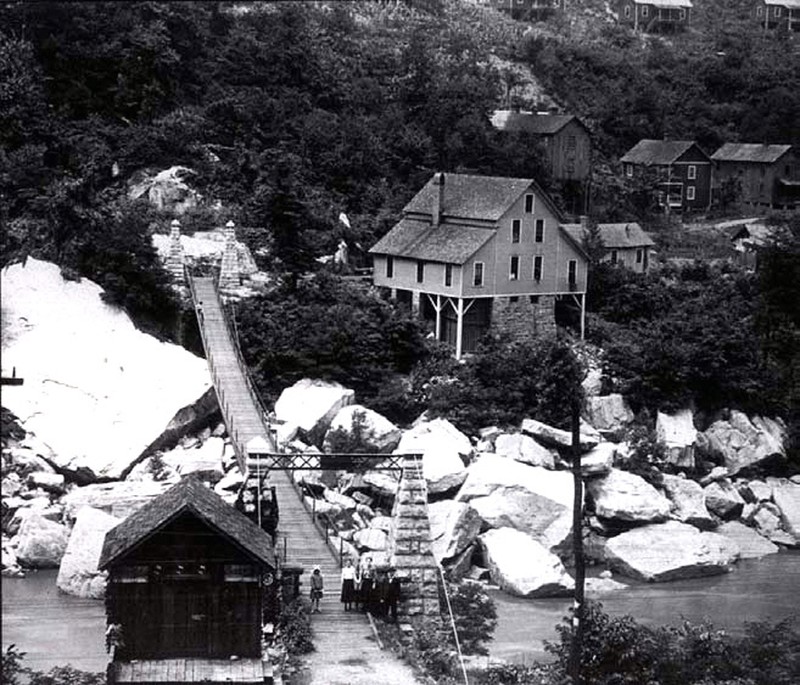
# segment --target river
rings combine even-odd
[[[605,609],[613,615],[629,614],[647,624],[678,624],[684,617],[696,623],[704,619],[735,634],[743,631],[743,621],[776,621],[800,613],[800,551],[767,556],[763,559],[739,562],[730,574],[661,584],[634,583],[626,591],[602,598]],[[12,643],[27,653],[25,664],[40,671],[67,663],[84,670],[103,671],[107,662],[104,646],[105,615],[103,601],[81,599],[61,594],[55,587],[56,571],[40,571],[22,579],[2,578],[2,648]],[[550,658],[544,650],[543,640],[556,640],[555,626],[566,613],[570,600],[524,600],[493,591],[499,618],[494,640],[490,646],[491,656],[528,663]]]

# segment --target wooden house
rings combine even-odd
[[[756,0],[752,10],[752,16],[764,30],[769,30],[784,27],[790,31],[800,31],[800,0]]]
[[[618,4],[618,15],[621,23],[645,32],[673,32],[681,30],[690,24],[691,18],[692,4],[690,0],[621,0]]]
[[[573,115],[544,112],[526,112],[515,110],[495,110],[490,123],[497,129],[508,132],[521,132],[541,141],[544,145],[553,179],[564,181],[573,180],[583,182],[588,179],[591,169],[592,148],[590,135],[588,130],[581,120]]]
[[[106,603],[110,632],[114,635],[115,648],[109,670],[110,683],[156,682],[264,682],[266,674],[262,662],[262,624],[275,618],[269,614],[273,605],[271,594],[275,592],[276,562],[270,536],[194,477],[189,477],[139,509],[106,534],[99,567],[108,571]]]
[[[605,248],[605,253],[602,260],[617,265],[622,266],[638,273],[644,273],[648,271],[655,242],[636,222],[627,222],[623,223],[597,223],[599,234]],[[566,224],[563,228],[577,241],[583,243],[584,237],[589,231],[588,222],[582,216],[582,222],[578,224]]]
[[[711,203],[712,163],[708,155],[693,141],[661,140],[642,139],[621,158],[625,178],[631,182],[641,182],[652,186],[659,204],[666,212],[675,211],[700,211],[708,209]]]
[[[491,328],[522,338],[554,330],[556,305],[580,308],[583,323],[588,261],[581,245],[562,228],[560,211],[532,179],[436,173],[403,210],[403,218],[370,250],[374,259],[374,285],[391,289],[395,299],[406,303],[432,322],[436,338],[452,344],[457,358],[475,349],[477,340]]]
[[[508,15],[514,19],[521,21],[528,21],[543,20],[557,12],[564,10],[564,0],[489,0],[480,4],[487,4],[495,9]]]
[[[733,184],[739,201],[747,205],[774,208],[792,208],[800,206],[800,156],[791,145],[776,145],[737,143],[725,143],[711,156],[715,171],[715,186],[718,192],[728,184]]]

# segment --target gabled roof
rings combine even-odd
[[[556,217],[560,219],[560,212],[552,201],[532,178],[520,178],[485,176],[445,173],[444,197],[441,209],[441,216],[482,221],[498,221],[516,200],[532,186],[541,200],[545,202]],[[403,209],[405,214],[412,213],[431,215],[435,196],[438,192],[438,187],[434,185],[435,174]]]
[[[105,537],[99,568],[103,569],[182,513],[190,511],[242,549],[249,555],[275,569],[276,565],[271,538],[267,533],[194,477],[188,477],[146,504],[108,532]]]
[[[495,110],[491,119],[492,125],[497,129],[505,131],[519,131],[539,135],[551,135],[556,133],[573,120],[584,128],[587,128],[575,115],[563,114],[538,113],[509,110]]]
[[[715,152],[711,155],[711,159],[716,161],[735,162],[768,163],[773,163],[791,149],[792,145],[775,145],[740,143],[725,143]],[[800,7],[800,0],[798,0],[798,4]]]
[[[615,249],[634,248],[650,246],[655,246],[655,243],[636,221],[626,223],[608,223],[598,224],[598,228],[605,247],[609,249]],[[584,231],[581,224],[562,224],[563,229],[579,244],[583,244]]]
[[[690,0],[634,0],[634,3],[638,5],[651,5],[657,7],[669,8],[670,7],[677,7],[690,8],[693,6]]]
[[[771,6],[779,6],[796,9],[800,9],[800,0],[764,0],[765,4]]]
[[[494,235],[494,229],[445,224],[434,227],[429,222],[405,218],[397,224],[374,246],[370,249],[370,253],[391,255],[420,260],[459,264],[463,264]]]
[[[627,152],[620,160],[624,163],[651,165],[663,165],[672,164],[677,160],[696,143],[692,141],[661,140],[643,139]]]

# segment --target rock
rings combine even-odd
[[[312,443],[316,444],[325,434],[334,418],[343,407],[353,404],[355,395],[353,390],[345,388],[338,383],[311,379],[302,379],[283,391],[275,404],[275,414],[278,421],[296,425],[302,435],[307,436]]]
[[[717,481],[727,478],[729,475],[728,469],[723,466],[716,466],[709,473],[700,479],[700,484],[704,486]]]
[[[773,488],[773,500],[780,510],[784,530],[792,535],[797,539],[800,539],[800,486],[790,481],[785,481]]]
[[[568,596],[574,588],[574,581],[567,573],[561,561],[540,544],[524,533],[508,528],[489,531],[479,537],[490,572],[492,581],[505,591],[513,595],[525,597],[537,597]]]
[[[118,518],[111,516],[100,510],[84,507],[79,511],[60,565],[56,583],[58,588],[68,594],[80,597],[98,599],[104,597],[107,574],[99,570],[98,566],[106,533],[120,522]]]
[[[94,484],[74,489],[62,498],[65,509],[65,516],[69,519],[74,519],[81,508],[87,506],[101,510],[118,518],[123,519],[157,496],[163,493],[170,487],[169,483],[150,481],[124,481],[110,483]]]
[[[225,444],[223,438],[213,437],[196,447],[188,448],[177,447],[163,455],[162,459],[166,465],[175,470],[180,476],[184,477],[195,472],[213,483],[220,481],[224,475],[222,458]]]
[[[244,482],[244,475],[237,469],[231,469],[224,477],[215,484],[214,489],[217,494],[221,494],[225,492],[238,492],[238,491]]]
[[[318,515],[322,514],[329,515],[335,515],[341,512],[341,507],[333,503],[323,499],[319,499],[308,496],[304,496],[304,500],[308,509]]]
[[[467,578],[474,581],[479,582],[486,581],[490,580],[490,572],[487,568],[479,566],[472,565],[469,569],[465,576]]]
[[[476,538],[480,530],[481,524],[481,519],[478,514],[469,504],[450,500],[429,504],[428,511],[431,533],[431,546],[434,557],[440,563],[455,556],[470,546]]]
[[[702,532],[687,524],[674,521],[648,525],[628,531],[610,539],[605,546],[605,558],[612,568],[627,576],[647,581],[657,582],[725,573],[728,565],[738,559],[739,549],[735,542],[717,533]]]
[[[434,480],[428,481],[428,493],[430,497],[440,496],[457,490],[464,482],[467,476],[467,469],[463,468],[445,474]],[[453,461],[453,467],[456,465]]]
[[[770,536],[770,541],[780,546],[783,546],[791,548],[797,547],[799,541],[792,535],[782,530],[778,530]]]
[[[587,578],[585,582],[585,591],[588,596],[595,597],[610,594],[627,589],[629,585],[607,578]]]
[[[600,564],[605,563],[605,548],[608,538],[599,534],[592,530],[584,531],[583,540],[583,549],[585,557],[588,563]]]
[[[739,516],[742,512],[744,505],[744,501],[740,496],[736,489],[728,479],[723,479],[712,483],[706,486],[704,490],[707,509],[723,519],[731,519]]]
[[[475,553],[478,544],[474,542],[447,562],[447,568],[450,580],[457,582],[467,576],[472,567],[472,559]]]
[[[522,432],[527,434],[536,439],[539,443],[557,448],[570,447],[572,443],[571,432],[552,427],[533,419],[523,419],[521,426]],[[589,431],[587,427],[582,427],[579,439],[580,446],[583,451],[587,451],[598,444],[601,439],[596,433]]]
[[[34,472],[29,475],[27,481],[29,487],[42,489],[49,493],[60,495],[65,494],[65,481],[64,476],[56,473],[38,472]]]
[[[737,521],[728,521],[719,526],[716,532],[732,540],[739,546],[741,559],[758,558],[778,552],[779,548],[774,544],[751,528]]]
[[[40,440],[37,439],[35,435],[27,434],[20,443],[19,445],[9,448],[7,454],[7,463],[9,467],[13,467],[17,473],[26,474],[36,471],[42,471],[50,473],[56,473],[52,467],[41,455],[52,457],[52,449]]]
[[[661,412],[657,412],[656,427],[656,440],[665,446],[668,462],[680,468],[694,468],[695,464],[694,451],[699,431],[695,430],[693,414],[690,409],[683,409],[672,415]]]
[[[479,436],[480,440],[483,440],[494,444],[495,439],[502,433],[501,429],[497,426],[490,426],[479,429]]]
[[[671,502],[671,516],[678,521],[692,525],[704,530],[708,530],[716,527],[716,522],[710,514],[706,506],[704,490],[697,482],[676,476],[663,474],[663,486],[666,493]]]
[[[370,528],[358,531],[354,534],[353,539],[354,543],[360,550],[379,551],[384,551],[387,547],[388,536],[384,531],[373,528]]]
[[[601,518],[630,522],[652,522],[665,520],[670,510],[670,502],[652,486],[639,476],[613,468],[606,476],[589,480],[586,486],[589,494],[594,502],[595,513]]]
[[[181,166],[173,166],[151,175],[139,173],[132,177],[128,193],[131,200],[146,197],[151,204],[158,209],[180,215],[189,209],[196,208],[201,197],[198,193],[187,184],[187,179],[197,174],[194,170]]]
[[[448,420],[436,419],[432,421],[421,422],[402,434],[400,442],[395,450],[395,454],[406,454],[421,453],[423,473],[428,483],[429,494],[437,494],[458,487],[465,477],[463,459],[472,453],[472,446],[468,438],[454,427]]]
[[[540,466],[552,469],[556,466],[553,453],[540,445],[529,436],[519,433],[501,434],[495,438],[495,453],[501,456],[514,459],[523,463],[534,466]]]
[[[602,388],[602,368],[599,366],[593,366],[587,370],[586,375],[581,384],[585,394],[588,397],[599,395]]]
[[[343,509],[354,510],[356,509],[356,501],[352,498],[331,489],[326,489],[323,494],[323,496],[327,501],[337,505]]]
[[[329,451],[335,451],[330,448],[330,439],[334,431],[343,431],[351,436],[355,417],[359,416],[361,435],[363,439],[376,447],[377,451],[381,453],[391,453],[400,441],[401,431],[396,425],[378,413],[361,405],[354,404],[343,407],[338,411],[331,422],[330,427],[325,437],[325,448]]]
[[[789,478],[790,482],[797,485],[800,485],[800,474],[795,474]]]
[[[394,474],[390,472],[380,471],[371,471],[365,473],[361,480],[364,485],[368,486],[375,496],[386,498],[393,500],[397,492],[399,483],[399,474]]]
[[[753,480],[742,485],[739,489],[739,493],[746,502],[757,503],[770,501],[772,498],[772,487],[763,481],[757,480]]]
[[[387,516],[374,516],[369,523],[369,527],[381,530],[387,533],[391,532],[392,524],[392,518]]]
[[[36,512],[31,512],[23,520],[19,530],[16,554],[21,565],[32,568],[54,568],[58,567],[67,546],[69,531],[67,527],[46,519]]]
[[[634,415],[621,394],[611,394],[604,396],[588,396],[585,405],[586,417],[589,424],[600,431],[618,431],[622,429],[633,421]]]
[[[2,549],[0,557],[0,562],[2,566],[2,576],[18,577],[24,576],[24,572],[20,566],[14,549],[11,544],[11,542],[4,537],[2,543]]]
[[[22,483],[18,474],[14,471],[10,472],[2,478],[2,486],[0,491],[3,499],[13,497],[19,493],[22,488]]]
[[[752,421],[741,411],[731,410],[729,419],[716,421],[703,433],[705,448],[712,454],[721,456],[730,474],[734,475],[743,469],[764,464],[768,462],[783,461],[786,455],[784,447],[785,429],[782,424],[771,419],[754,416]]]
[[[581,456],[581,474],[583,478],[598,476],[608,474],[612,469],[617,446],[613,443],[607,442],[602,442]]]

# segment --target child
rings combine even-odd
[[[319,566],[316,566],[313,571],[310,582],[311,586],[310,593],[311,605],[312,613],[321,613],[319,606],[319,602],[323,595],[323,578]]]

